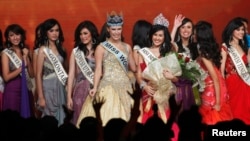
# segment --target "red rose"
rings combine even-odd
[[[185,61],[186,63],[190,61],[190,58],[189,57],[185,57]]]

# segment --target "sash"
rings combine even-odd
[[[9,57],[11,61],[14,65],[17,69],[18,68],[22,66],[22,59],[21,61],[18,57],[12,50],[8,49],[4,49],[3,52]],[[27,68],[25,68],[25,75],[27,82],[27,86],[29,90],[32,90],[33,88],[34,87],[28,72]],[[22,75],[21,73],[20,75]]]
[[[88,64],[85,59],[85,56],[83,52],[79,50],[78,51],[78,47],[76,48],[73,49],[73,50],[75,57],[76,62],[81,71],[91,84],[93,85],[94,73]]]
[[[113,45],[107,41],[105,41],[100,44],[107,50],[113,54],[114,54],[124,70],[126,73],[128,70],[128,61],[125,54],[121,51],[115,47],[113,46],[115,45]]]
[[[232,60],[239,75],[246,84],[250,86],[250,75],[243,61],[238,53],[234,48],[235,47],[230,46],[232,47],[228,48],[228,51],[230,56]],[[226,46],[225,44],[222,45]]]
[[[155,60],[157,60],[157,56],[156,58],[155,55],[147,48],[143,48],[139,50],[139,53],[143,56],[144,60],[147,65],[151,62]]]
[[[56,73],[57,76],[60,81],[63,85],[66,85],[67,80],[68,76],[63,67],[61,63],[58,59],[56,55],[54,55],[52,51],[48,48],[44,48],[44,51],[46,55],[52,64]]]

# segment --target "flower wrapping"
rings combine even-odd
[[[182,74],[182,72],[181,67],[175,54],[176,53],[170,53],[166,55],[166,56],[151,62],[148,65],[142,73],[142,76],[143,78],[148,80],[149,81],[148,84],[149,85],[156,89],[156,91],[153,97],[154,101],[159,105],[166,106],[168,105],[168,101],[170,94],[172,94],[176,93],[176,89],[175,85],[171,82],[171,80],[166,79],[163,75],[163,70],[166,69],[170,71],[174,76],[181,76]]]

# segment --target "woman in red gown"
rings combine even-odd
[[[221,58],[222,58],[220,52],[219,47],[214,37],[211,24],[205,21],[199,21],[195,26],[195,39],[197,40],[198,46],[197,46],[199,54],[198,58],[196,59],[199,64],[204,71],[208,73],[205,79],[205,86],[204,91],[201,92],[201,104],[199,110],[202,117],[202,122],[207,125],[213,125],[218,122],[223,121],[232,120],[232,116],[231,109],[229,105],[229,102],[227,90],[225,83],[225,81],[220,72]]]
[[[249,55],[247,58],[247,53],[248,49],[245,43],[246,43],[244,37],[246,33],[245,34],[245,29],[244,25],[240,19],[236,18],[230,21],[225,28],[222,35],[223,39],[222,51],[222,55],[223,59],[222,60],[221,71],[226,81],[226,83],[229,95],[229,101],[232,111],[233,117],[239,119],[243,121],[247,124],[250,124],[250,88],[249,71],[247,71],[247,67]]]

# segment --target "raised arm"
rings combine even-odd
[[[183,15],[179,14],[180,15],[176,15],[174,20],[174,24],[171,32],[171,37],[173,43],[174,41],[174,39],[178,28],[182,23],[182,22],[185,17]]]

